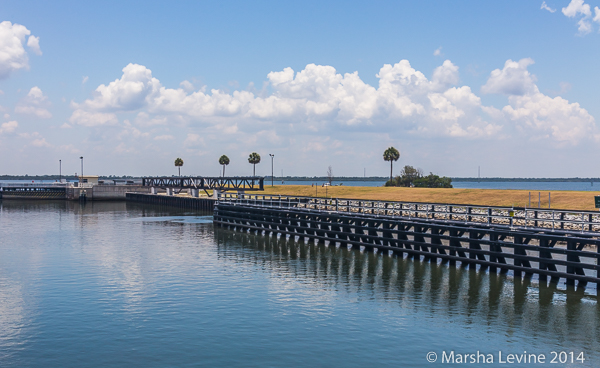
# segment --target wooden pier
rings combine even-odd
[[[496,273],[512,272],[515,278],[530,278],[536,274],[541,284],[557,283],[564,279],[568,286],[584,287],[589,283],[600,284],[600,214],[575,211],[553,210],[532,212],[528,209],[519,209],[475,206],[392,202],[251,195],[228,195],[220,198],[214,210],[214,223],[219,226],[265,234],[280,234],[306,241],[359,248],[371,251],[392,252],[400,256],[431,262],[438,262]]]

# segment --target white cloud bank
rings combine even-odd
[[[39,44],[39,38],[31,35],[31,31],[24,26],[19,24],[14,24],[9,21],[4,21],[0,23],[0,79],[6,79],[11,73],[20,69],[27,69],[29,65],[28,55],[24,47],[27,36],[29,37],[26,43],[30,50],[38,55],[42,54]]]
[[[285,129],[302,134],[343,131],[403,133],[426,137],[440,136],[470,138],[495,138],[517,133],[533,139],[548,138],[557,141],[575,144],[584,139],[597,136],[594,118],[582,107],[559,97],[551,98],[538,91],[535,77],[526,69],[534,63],[530,58],[517,61],[507,60],[503,68],[492,71],[487,83],[481,88],[482,92],[508,95],[508,105],[500,109],[485,105],[469,86],[459,86],[459,68],[448,60],[434,70],[430,79],[412,67],[406,59],[393,65],[385,64],[378,73],[379,83],[377,88],[362,81],[357,72],[340,74],[331,66],[310,64],[296,74],[290,67],[267,75],[272,94],[264,96],[247,91],[228,93],[218,90],[192,92],[184,82],[179,89],[165,88],[144,65],[129,64],[122,71],[122,76],[107,85],[97,86],[93,97],[80,103],[72,103],[73,113],[69,122],[85,126],[118,125],[118,114],[138,113],[135,121],[143,121],[140,125],[165,125],[174,122],[207,126],[224,134],[255,131],[263,132],[271,130],[279,134]],[[188,146],[203,142],[198,135],[190,134],[184,144]],[[164,136],[157,136],[156,140],[169,139]]]

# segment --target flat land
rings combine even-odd
[[[529,190],[501,190],[479,189],[445,189],[390,187],[370,187],[335,186],[327,188],[327,198],[344,198],[414,202],[443,203],[495,206],[529,207]],[[551,208],[556,209],[587,210],[595,211],[594,196],[600,195],[600,192],[584,191],[551,191]],[[265,185],[265,192],[251,192],[247,194],[273,194],[326,197],[326,188],[321,186],[315,187],[308,185],[283,185],[275,186]],[[542,191],[540,208],[548,208],[548,191]],[[531,207],[538,207],[538,191],[531,191]]]

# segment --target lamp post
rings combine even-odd
[[[83,156],[80,157],[81,163],[81,173],[80,182],[83,183],[83,172],[84,174],[83,167]]]
[[[59,160],[59,182],[62,182],[62,163],[60,159]]]
[[[274,176],[273,172],[274,173],[273,169],[274,161],[273,162],[274,158],[274,154],[269,154],[270,158],[271,156],[272,164],[272,188],[274,184],[273,185],[274,180]]]

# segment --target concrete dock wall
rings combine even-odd
[[[88,200],[96,201],[101,200],[126,200],[126,193],[130,192],[143,193],[150,193],[150,188],[137,185],[96,185],[88,188],[78,188],[80,187],[67,188],[67,199],[72,200],[79,200],[80,195],[84,190]]]

